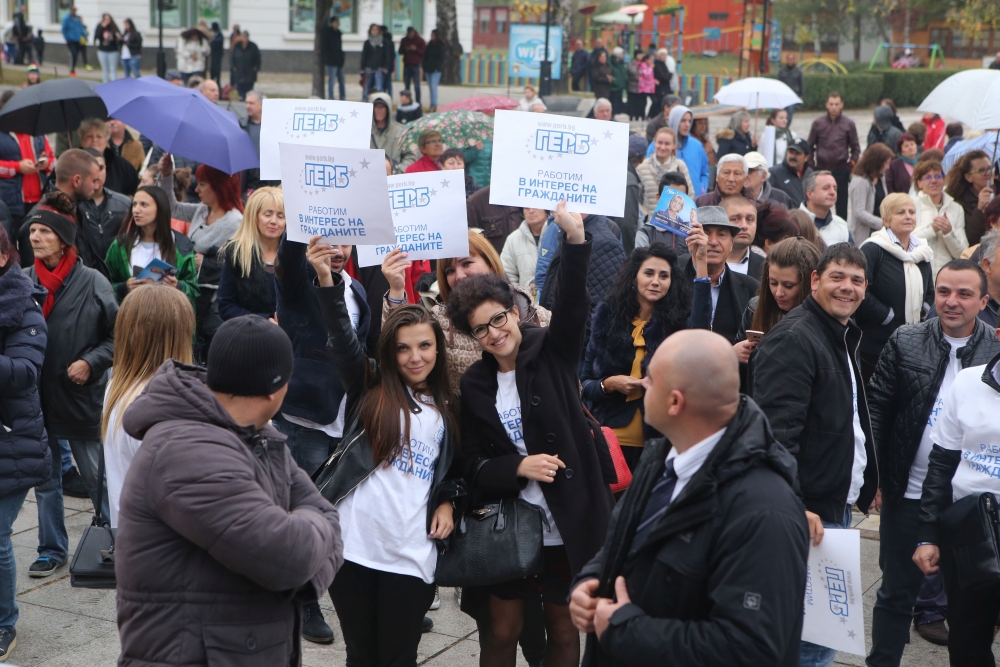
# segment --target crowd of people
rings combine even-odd
[[[991,406],[1000,407],[997,318],[1000,295],[1000,199],[993,196],[994,164],[982,150],[965,153],[944,170],[944,141],[962,135],[931,114],[904,132],[888,99],[879,106],[865,151],[835,92],[805,139],[787,129],[792,110],[774,110],[764,147],[741,112],[710,142],[706,122],[663,87],[645,132],[629,136],[625,211],[618,217],[490,204],[491,140],[450,147],[435,129],[419,133],[416,150],[401,143],[403,121],[391,98],[392,35],[374,24],[364,45],[366,94],[373,107],[371,146],[386,151],[385,173],[465,170],[469,255],[416,262],[394,249],[379,266],[361,267],[354,246],[288,240],[281,186],[167,155],[116,120],[88,119],[78,129],[79,148],[25,135],[0,136],[0,383],[0,555],[0,660],[7,660],[16,642],[16,578],[10,534],[28,491],[34,487],[39,513],[38,556],[28,576],[46,578],[64,569],[71,555],[62,497],[74,482],[114,530],[121,664],[299,664],[301,639],[328,645],[336,636],[318,601],[330,593],[351,665],[412,665],[441,594],[435,583],[441,560],[472,521],[502,521],[529,507],[539,518],[537,570],[500,581],[471,580],[458,590],[462,610],[477,622],[482,666],[512,667],[519,647],[530,666],[580,664],[580,632],[588,634],[587,664],[831,665],[835,651],[801,640],[807,552],[830,529],[851,527],[852,511],[881,513],[880,582],[868,666],[898,665],[914,619],[920,635],[948,645],[953,665],[991,664],[1000,583],[972,589],[949,530],[972,496],[1000,491],[992,472]],[[666,186],[695,199],[689,235],[674,234],[653,219]],[[433,45],[409,34],[400,42],[410,103],[420,106],[420,78]],[[616,112],[614,52],[599,51],[587,71],[610,77],[593,116],[608,122]],[[335,17],[323,52],[332,96],[344,66]],[[245,88],[245,130],[259,142],[262,94]],[[171,76],[179,86],[204,73],[209,49]],[[544,102],[528,87],[523,110],[545,112]],[[624,496],[611,490],[626,469],[633,480]],[[208,78],[198,88],[218,102],[218,85]]]

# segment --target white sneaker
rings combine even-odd
[[[461,608],[462,594],[462,587],[455,587],[453,590],[456,599],[457,603]]]
[[[439,593],[439,588],[435,585],[435,590],[434,599],[430,607],[430,610],[436,610],[440,608],[441,604]]]

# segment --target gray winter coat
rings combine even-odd
[[[40,386],[45,425],[49,436],[64,439],[100,439],[100,426],[108,371],[113,361],[115,319],[118,311],[118,303],[110,282],[96,270],[86,267],[79,259],[55,295],[54,306],[47,319],[48,339]],[[91,368],[89,379],[82,385],[77,385],[68,376],[67,369],[73,362],[83,359]],[[34,283],[39,285],[35,269],[31,267],[26,272]]]
[[[204,383],[205,371],[170,360],[162,366],[138,399],[124,413],[125,432],[143,442],[128,470],[122,492],[116,543],[117,618],[121,642],[120,666],[205,665],[240,665],[244,667],[294,667],[301,664],[300,632],[302,603],[323,596],[344,559],[337,512],[318,492],[304,471],[292,459],[282,435],[270,425],[261,430],[237,425]]]

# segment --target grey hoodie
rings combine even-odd
[[[880,133],[880,135],[877,141],[885,144],[891,148],[894,153],[897,152],[897,141],[904,133],[892,124],[892,120],[894,113],[891,107],[887,105],[882,105],[875,108],[874,113],[874,122]]]
[[[399,167],[401,152],[400,140],[404,128],[392,118],[392,102],[388,95],[380,92],[369,94],[369,99],[373,105],[379,101],[387,107],[387,126],[383,129],[379,129],[373,116],[371,132],[371,149],[383,149],[395,166]]]

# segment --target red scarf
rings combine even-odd
[[[41,260],[36,258],[34,265],[39,282],[48,292],[42,308],[44,317],[48,318],[53,308],[55,295],[76,263],[77,259],[77,254],[74,247],[69,247],[56,266],[50,270]]]

